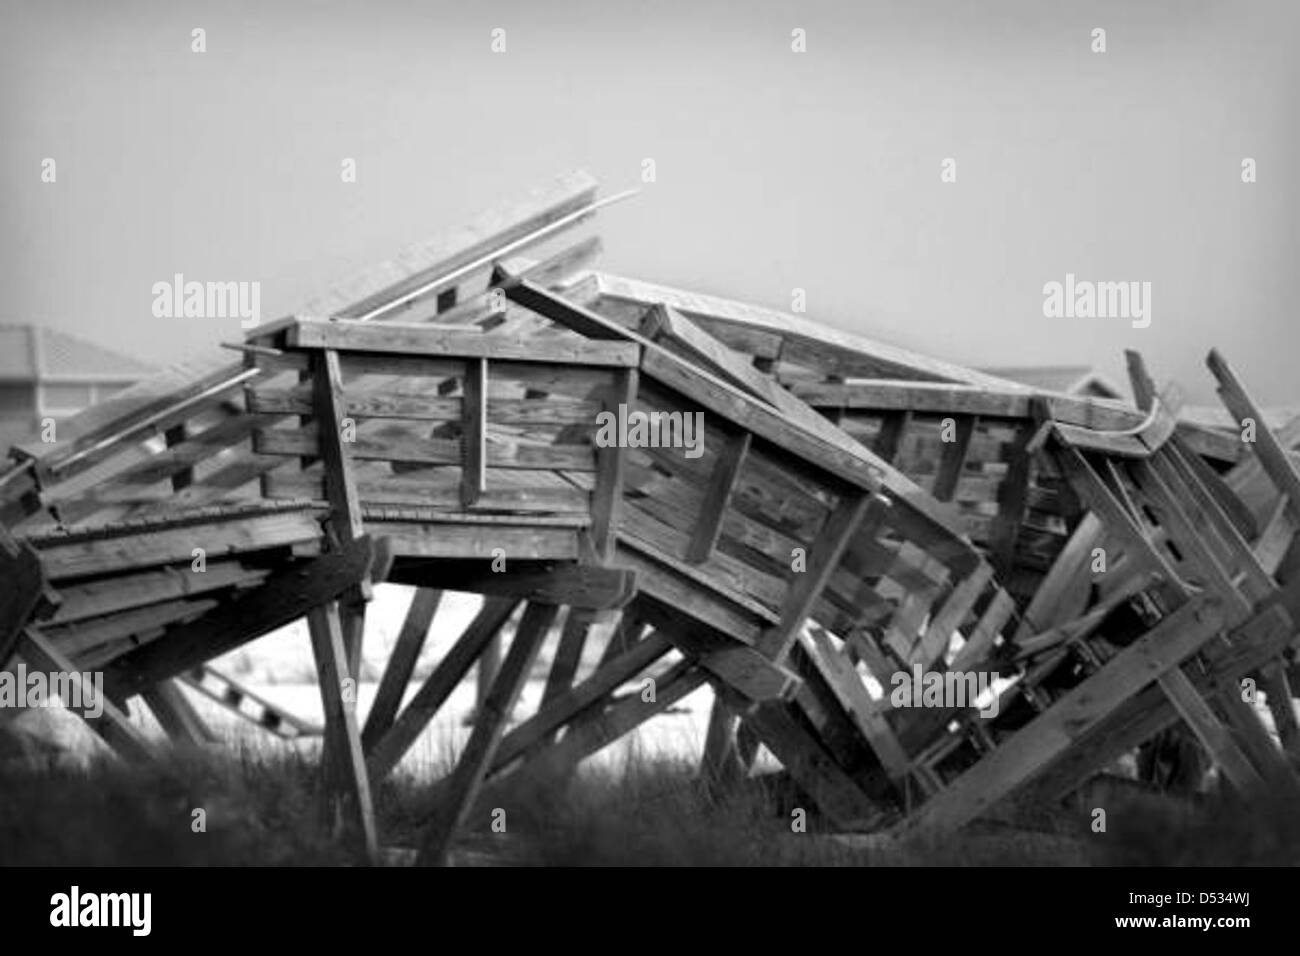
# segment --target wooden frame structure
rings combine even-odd
[[[705,684],[716,692],[703,766],[721,782],[747,772],[760,743],[777,757],[834,828],[952,828],[1021,800],[1058,801],[1125,752],[1181,720],[1242,792],[1297,785],[1287,758],[1300,744],[1288,682],[1299,584],[1294,577],[1300,484],[1291,451],[1300,429],[1272,431],[1222,358],[1210,363],[1233,419],[1254,419],[1259,441],[1180,420],[1132,357],[1135,405],[1044,393],[775,312],[590,271],[599,242],[591,237],[534,262],[516,254],[586,220],[597,204],[595,182],[577,174],[448,238],[417,246],[235,345],[243,357],[172,369],[67,422],[53,445],[14,449],[0,480],[0,562],[16,586],[0,601],[0,657],[104,672],[109,704],[95,728],[124,755],[146,760],[157,750],[124,715],[128,699],[139,694],[176,742],[202,743],[207,733],[174,681],[196,679],[212,659],[301,617],[308,621],[326,718],[324,769],[339,820],[362,857],[375,860],[379,842],[371,796],[477,664],[482,687],[469,740],[448,779],[434,783],[419,862],[442,863],[484,783],[512,773],[563,773]],[[365,722],[354,712],[367,601],[382,580],[418,588]],[[994,671],[1003,679],[976,702],[899,709],[889,702],[897,677],[918,671],[954,678]],[[483,609],[402,707],[444,590],[481,593]],[[514,720],[523,690],[552,631],[557,641],[537,710]],[[1279,743],[1233,689],[1248,674],[1264,687]],[[585,647],[606,633],[596,670],[575,681]],[[652,703],[620,690],[650,675],[659,688]]]

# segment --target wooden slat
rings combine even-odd
[[[357,440],[349,445],[350,457],[358,461],[394,461],[433,465],[460,465],[463,459],[462,442],[455,440],[421,438],[406,434],[379,435],[358,433]],[[533,445],[522,443],[505,444],[491,439],[486,446],[488,467],[533,470],[566,470],[591,472],[596,470],[595,450],[587,445]],[[295,456],[313,456],[319,453],[316,429],[293,431],[275,429],[255,431],[253,445],[256,453]]]
[[[467,363],[463,389],[464,395],[461,423],[462,466],[460,500],[462,508],[470,508],[478,502],[487,489],[487,414],[488,364],[486,359],[477,359]]]
[[[687,550],[686,559],[692,563],[698,564],[707,561],[712,553],[722,529],[729,502],[748,454],[752,438],[751,433],[743,432],[733,437],[719,454],[699,512],[699,519]]]
[[[612,556],[616,538],[621,525],[621,510],[624,497],[624,485],[627,468],[628,448],[617,446],[598,448],[596,452],[596,487],[592,503],[592,537],[597,559],[603,562]],[[637,369],[627,369],[618,376],[604,405],[604,411],[620,418],[620,406],[631,409],[635,404],[639,383],[639,375]]]
[[[327,321],[299,318],[287,331],[287,345],[296,348],[314,348],[376,353],[496,360],[634,368],[638,361],[639,349],[631,343],[569,339],[512,338],[420,323],[385,322]]]
[[[80,714],[89,726],[117,753],[128,761],[139,763],[152,761],[158,756],[155,748],[131,722],[128,714],[114,702],[112,686],[106,678],[102,701],[95,700],[95,688],[88,674],[84,674],[35,627],[29,626],[23,629],[17,651],[32,670],[64,674],[79,685],[83,710],[94,700],[97,707],[102,703],[102,715],[88,720],[84,713]]]
[[[338,551],[307,561],[285,565],[262,584],[222,604],[197,621],[168,629],[161,638],[116,660],[105,672],[106,684],[126,696],[189,669],[301,617],[312,608],[337,597],[372,571],[382,578],[387,558],[369,538],[360,538]]]
[[[1149,682],[1174,667],[1218,633],[1223,623],[1221,606],[1209,599],[1194,599],[1164,619],[1156,627],[1110,660],[1104,667],[1068,693],[931,800],[906,822],[906,829],[952,830],[975,818],[1038,772],[1085,732]]]
[[[932,492],[935,498],[944,502],[952,500],[957,487],[978,420],[977,416],[962,416],[954,420],[955,433],[953,442],[945,442]]]
[[[1300,475],[1287,452],[1267,423],[1262,411],[1252,399],[1225,360],[1217,351],[1212,350],[1207,358],[1207,365],[1219,384],[1218,392],[1225,405],[1239,424],[1249,418],[1255,421],[1255,451],[1263,468],[1279,491],[1286,497],[1292,520],[1300,525]]]
[[[333,602],[313,607],[308,613],[308,622],[326,724],[327,763],[332,770],[328,777],[343,805],[344,818],[351,838],[357,843],[357,849],[372,864],[378,862],[378,848],[370,786],[355,713],[355,695],[344,694],[343,681],[351,678],[337,606]]]
[[[864,494],[846,496],[828,518],[824,529],[808,555],[806,571],[794,575],[781,610],[779,623],[763,635],[758,648],[777,663],[782,662],[797,638],[799,631],[850,542],[874,510],[872,521],[882,519],[885,508],[876,496]]]
[[[418,587],[410,605],[382,676],[362,732],[363,748],[368,754],[391,727],[395,718],[443,596],[442,590]]]
[[[420,865],[440,865],[446,862],[446,855],[455,833],[469,812],[500,743],[505,726],[516,704],[533,664],[558,611],[555,606],[529,603],[506,656],[485,700],[481,702],[473,730],[456,766],[445,794],[438,802],[437,811],[422,838],[416,862]]]
[[[382,780],[394,768],[458,685],[492,639],[512,615],[521,602],[514,598],[489,598],[454,646],[436,667],[387,732],[382,735],[367,756],[370,777],[376,781]]]

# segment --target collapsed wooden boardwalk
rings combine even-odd
[[[59,425],[57,441],[13,449],[0,484],[0,661],[66,672],[103,671],[109,703],[91,726],[129,760],[158,756],[124,713],[138,694],[176,742],[203,742],[207,732],[175,682],[212,683],[242,700],[206,662],[302,617],[308,621],[325,711],[326,772],[361,854],[377,854],[370,788],[392,770],[476,663],[493,675],[454,773],[435,785],[420,861],[441,863],[483,784],[504,774],[564,772],[707,683],[717,692],[702,770],[723,780],[747,773],[761,744],[782,763],[834,828],[949,829],[1026,803],[1059,801],[1125,754],[1181,721],[1243,794],[1297,790],[1292,761],[1300,742],[1291,692],[1300,496],[1296,422],[1274,432],[1221,356],[1207,363],[1233,421],[1252,423],[1251,435],[1182,421],[1136,354],[1128,357],[1137,406],[1045,393],[768,310],[596,272],[597,238],[587,238],[536,260],[517,257],[591,218],[597,184],[579,173],[448,238],[417,246],[283,320],[256,328],[230,353],[171,370]],[[420,588],[363,726],[353,710],[367,600],[380,580]],[[988,701],[900,709],[889,702],[896,674],[999,674],[996,716],[980,716]],[[445,589],[485,594],[483,609],[403,709],[414,668]],[[600,441],[601,423],[637,412],[701,432],[691,447]],[[544,641],[559,632],[544,696],[535,713],[514,721],[520,694]],[[1245,678],[1266,698],[1277,740],[1241,692]],[[312,729],[263,708],[255,718],[291,737]],[[575,682],[586,642],[607,641],[596,671]],[[653,702],[623,689],[648,675],[657,681]]]

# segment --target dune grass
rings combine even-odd
[[[1278,805],[1243,807],[1229,798],[1213,802],[1178,821],[1147,806],[1111,799],[1106,833],[1092,833],[1086,808],[1063,811],[1053,834],[988,824],[969,828],[958,835],[900,842],[877,835],[834,834],[784,774],[763,775],[724,790],[699,778],[692,763],[669,758],[646,758],[633,753],[622,767],[596,766],[565,776],[510,775],[486,787],[467,816],[451,860],[458,865],[585,866],[884,866],[1293,864],[1300,861],[1300,824],[1293,809]],[[81,767],[9,770],[0,775],[0,865],[320,865],[348,865],[354,862],[322,812],[319,766],[312,755],[244,747],[237,750],[177,753],[165,764],[136,768],[103,758]],[[378,785],[374,796],[381,840],[389,847],[415,847],[433,806],[429,782],[398,773]],[[206,832],[194,832],[195,809],[205,813]],[[808,811],[802,832],[794,826],[800,808]]]

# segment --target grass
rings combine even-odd
[[[686,761],[634,756],[620,769],[595,766],[568,777],[511,775],[487,788],[468,814],[452,860],[461,865],[592,866],[886,866],[1283,864],[1300,862],[1300,820],[1281,804],[1243,808],[1229,799],[1209,803],[1179,822],[1146,804],[1109,798],[1107,833],[1091,833],[1087,809],[1062,810],[1053,834],[984,824],[952,837],[896,842],[879,836],[833,834],[783,773],[764,775],[723,791],[702,781]],[[104,758],[83,766],[4,772],[0,777],[0,865],[348,865],[348,852],[323,817],[318,764],[306,755],[245,748],[231,751],[176,754],[167,764],[137,769]],[[378,786],[374,800],[383,844],[414,848],[430,811],[430,786],[408,774],[396,774]],[[793,810],[808,808],[806,832],[793,832]],[[194,809],[206,812],[206,833],[193,832]]]

